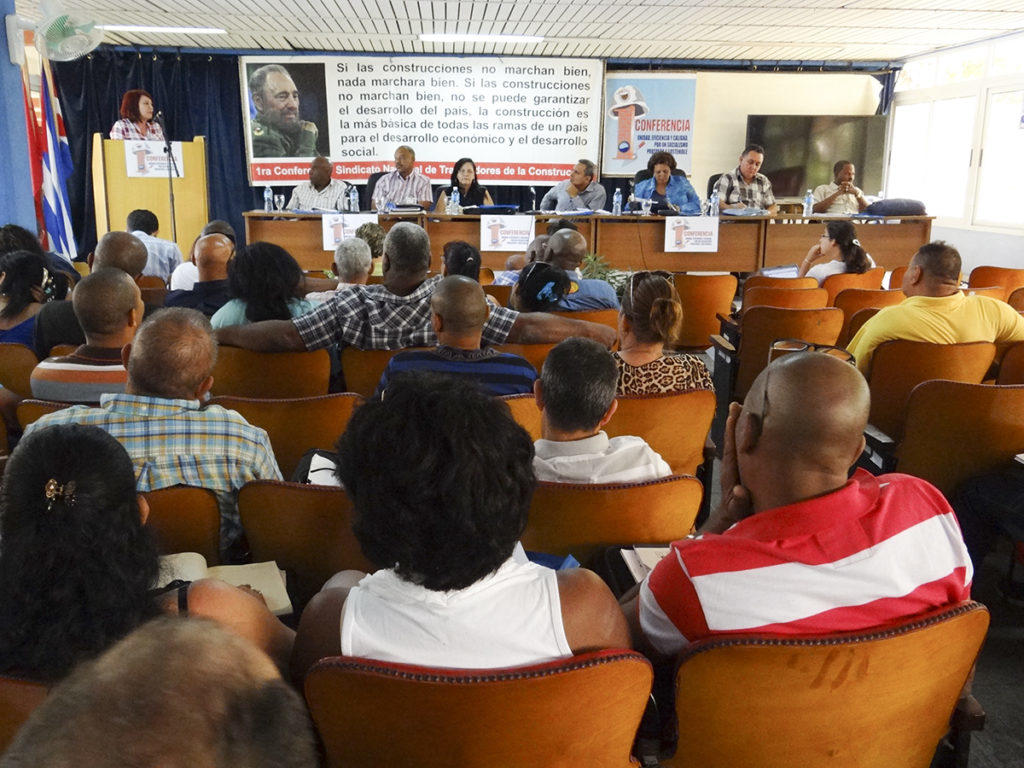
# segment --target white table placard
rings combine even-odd
[[[165,152],[166,144],[160,141],[124,140],[124,145],[126,169],[127,176],[131,178],[168,178],[168,158]],[[171,142],[171,146],[178,172],[174,177],[183,178],[185,174],[182,151],[181,142]]]
[[[484,215],[480,216],[480,251],[507,251],[518,252],[525,251],[530,242],[534,239],[535,221],[533,216],[525,215]]]
[[[374,213],[325,213],[322,217],[322,228],[323,250],[333,252],[344,239],[355,237],[356,230],[365,223],[378,223],[378,216]]]
[[[718,252],[719,220],[718,216],[678,216],[665,218],[665,225],[664,250],[668,252]]]

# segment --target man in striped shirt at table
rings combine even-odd
[[[376,209],[381,209],[389,203],[399,206],[406,205],[419,205],[425,209],[430,209],[433,205],[430,180],[415,168],[415,152],[411,147],[404,145],[397,148],[394,156],[396,170],[378,179],[372,192],[372,200]]]
[[[861,452],[869,405],[868,387],[856,368],[824,353],[806,352],[787,355],[768,366],[756,380],[741,409],[734,403],[727,424],[722,471],[722,502],[696,537],[676,542],[634,594],[624,598],[624,609],[636,639],[655,657],[670,657],[697,639],[737,633],[800,635],[859,630],[886,624],[969,597],[972,568],[955,516],[939,490],[922,480],[898,473],[875,477],[860,469],[847,480],[848,471]]]

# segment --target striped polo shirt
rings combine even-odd
[[[490,348],[468,350],[440,345],[434,349],[403,352],[391,358],[383,373],[375,395],[383,391],[394,376],[411,371],[427,371],[453,375],[473,380],[489,393],[496,396],[529,393],[533,391],[533,384],[537,377],[536,369],[526,360],[518,355],[498,352]]]
[[[973,571],[955,516],[942,494],[926,481],[898,473],[875,477],[860,469],[842,488],[830,494],[752,515],[723,532],[677,542],[642,584],[638,605],[640,625],[653,646],[663,654],[674,654],[694,640],[730,633],[765,633],[792,635],[853,631],[885,624],[940,606],[968,599]]]
[[[127,374],[121,360],[121,349],[85,345],[79,346],[71,355],[45,358],[33,370],[31,376],[31,391],[34,398],[51,401],[64,402],[98,404],[102,395],[124,393]]]

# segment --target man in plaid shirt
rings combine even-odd
[[[715,185],[719,195],[719,204],[721,210],[730,209],[757,208],[766,210],[773,216],[778,213],[778,206],[775,201],[770,180],[764,175],[758,172],[764,160],[764,149],[760,145],[752,144],[746,147],[739,159],[739,164],[735,170],[721,175]]]
[[[437,340],[431,324],[430,298],[441,276],[427,277],[430,264],[430,242],[425,230],[410,222],[399,222],[389,231],[384,244],[384,283],[379,285],[352,285],[337,291],[336,295],[307,314],[291,320],[271,320],[219,329],[216,333],[220,343],[261,351],[300,351],[324,348],[337,344],[355,346],[362,349],[398,349],[417,346],[436,346]],[[483,329],[482,346],[510,343],[554,343],[571,336],[591,338],[611,347],[616,331],[606,326],[544,313],[519,313],[506,308],[493,308]]]

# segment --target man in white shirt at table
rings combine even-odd
[[[818,214],[824,213],[850,215],[862,212],[867,207],[868,202],[861,190],[854,185],[855,173],[855,167],[853,163],[847,160],[840,160],[833,167],[834,178],[833,182],[816,187],[813,192],[813,212]]]
[[[309,180],[296,186],[286,207],[290,210],[301,210],[308,211],[317,210],[346,211],[347,196],[350,185],[344,181],[332,179],[332,164],[329,158],[320,155],[310,163]]]
[[[432,208],[433,204],[430,180],[415,168],[415,152],[410,146],[402,145],[396,149],[394,157],[396,170],[378,179],[372,192],[372,200],[376,210],[392,202],[395,206],[417,204],[426,209]]]

